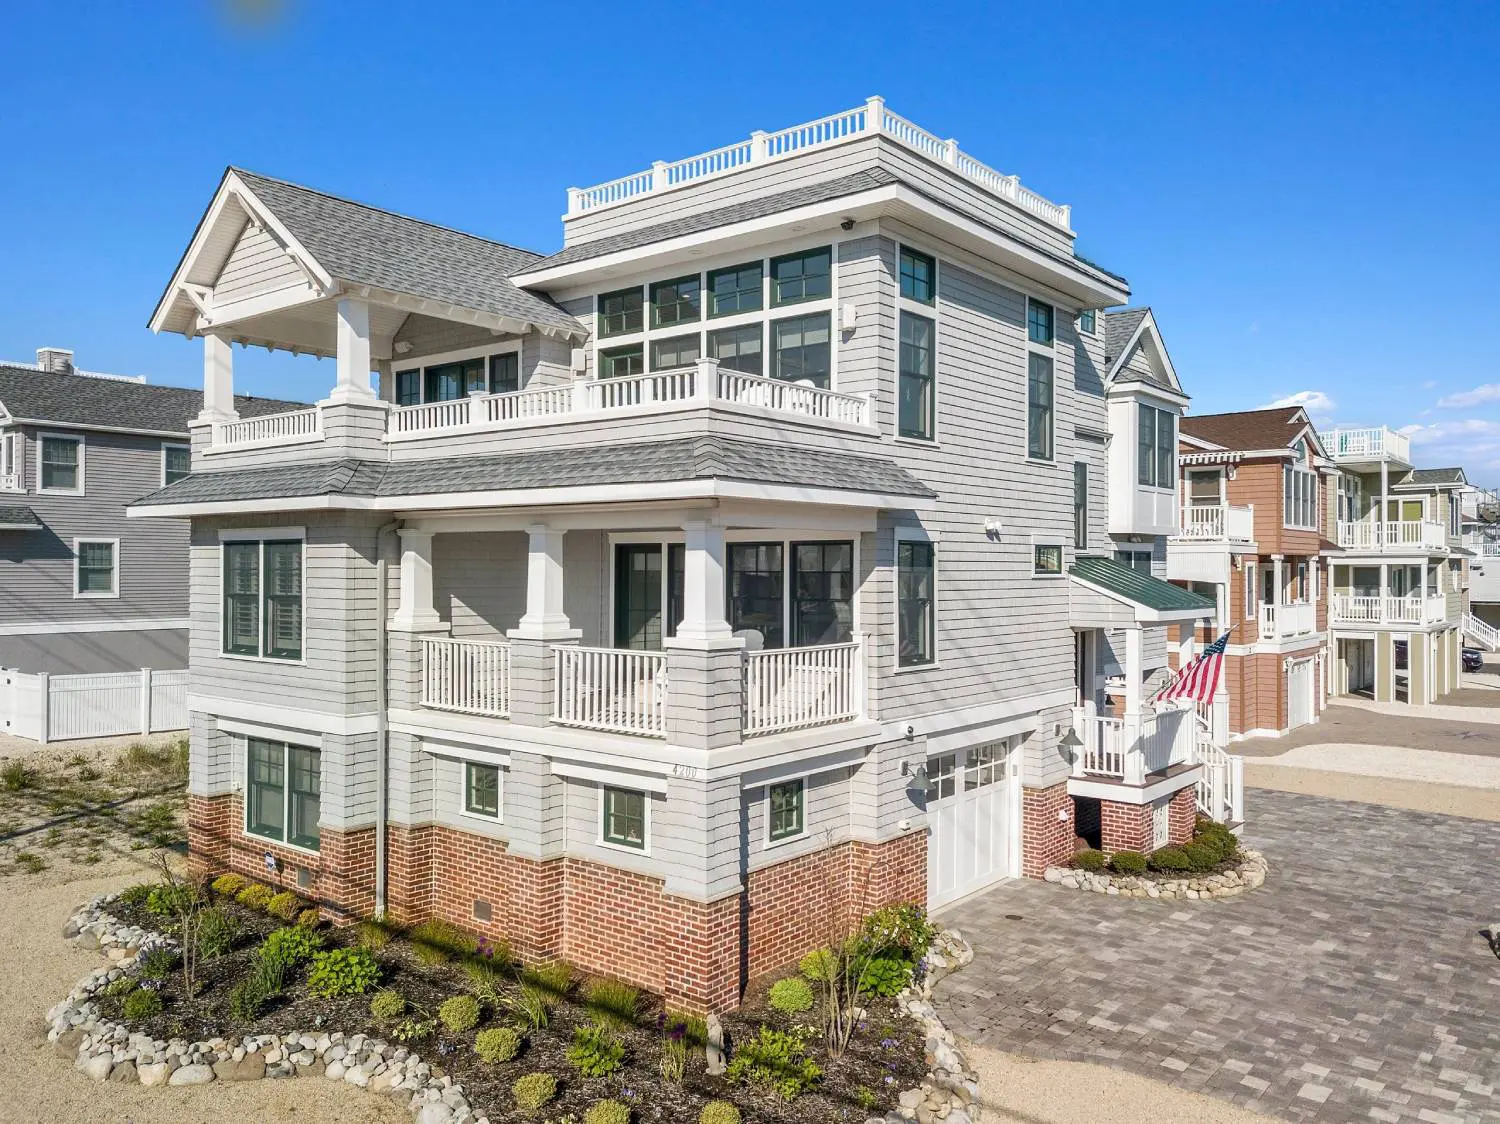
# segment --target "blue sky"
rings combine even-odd
[[[1500,252],[1500,7],[1492,4],[1016,5],[759,4],[705,9],[653,4],[285,3],[266,20],[233,16],[223,0],[168,4],[22,5],[7,13],[8,66],[0,94],[0,358],[27,359],[38,345],[73,346],[80,366],[197,386],[202,345],[150,334],[144,324],[226,163],[233,163],[546,252],[559,246],[565,190],[835,111],[880,92],[896,110],[1073,210],[1080,252],[1129,278],[1138,303],[1151,303],[1197,413],[1248,408],[1303,394],[1319,421],[1411,427],[1422,464],[1463,463],[1480,483],[1500,484],[1500,364],[1495,360],[1496,298],[1488,282]],[[333,376],[310,360],[236,351],[238,390],[297,398],[322,393]]]

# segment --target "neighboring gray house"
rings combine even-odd
[[[132,516],[192,520],[190,844],[200,868],[234,868],[298,887],[336,913],[446,918],[508,940],[524,955],[563,955],[700,1009],[735,1004],[743,984],[827,941],[831,924],[889,901],[948,902],[1007,876],[1035,875],[1072,853],[1085,814],[1113,847],[1149,848],[1189,833],[1205,770],[1223,766],[1188,712],[1148,710],[1144,661],[1171,625],[1213,615],[1213,604],[1113,557],[1128,542],[1154,554],[1176,520],[1174,444],[1138,432],[1147,405],[1173,419],[1185,400],[1162,354],[1138,373],[1111,371],[1099,312],[1128,298],[1126,282],[1075,255],[1070,213],[871,100],[854,110],[570,194],[562,250],[547,257],[237,169],[228,169],[153,315],[151,327],[204,340],[204,410],[192,427],[193,474],[132,506]],[[234,341],[333,358],[334,387],[317,405],[271,417],[241,417],[232,399]],[[1101,713],[1108,630],[1118,637],[1118,717]]]
[[[202,395],[192,390],[148,385],[142,380],[77,371],[67,349],[43,348],[35,365],[0,362],[0,666],[25,672],[86,673],[187,667],[187,527],[167,522],[126,521],[125,505],[189,473],[188,423],[202,407]],[[292,403],[242,398],[237,406],[246,413],[285,411]]]

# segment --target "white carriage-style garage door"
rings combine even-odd
[[[1015,819],[1013,812],[1013,784],[1010,767],[1012,747],[1006,740],[930,757],[926,765],[928,775],[927,808],[930,833],[928,857],[928,908],[935,908],[1012,875]]]
[[[1287,672],[1288,722],[1290,729],[1295,729],[1314,721],[1314,662],[1311,658],[1292,662]]]

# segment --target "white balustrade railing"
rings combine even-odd
[[[666,653],[628,649],[587,648],[562,645],[553,647],[554,661],[553,719],[557,724],[642,736],[665,737],[667,729],[667,660]]]
[[[679,402],[693,397],[697,367],[685,367],[633,376],[589,380],[582,383],[586,393],[586,409],[603,411],[650,405],[656,403]]]
[[[870,425],[871,411],[868,396],[837,392],[802,383],[784,381],[720,368],[718,374],[718,398],[726,402],[854,425]]]
[[[1500,630],[1470,613],[1464,613],[1462,617],[1462,630],[1473,641],[1491,651],[1500,651]]]
[[[656,193],[734,173],[739,170],[863,136],[881,135],[948,167],[971,182],[1064,231],[1070,231],[1070,208],[1053,202],[1022,186],[1016,176],[1003,174],[961,151],[954,140],[942,139],[888,109],[878,96],[857,107],[775,132],[755,132],[751,138],[678,161],[653,163],[652,168],[587,188],[568,189],[568,217],[576,216],[648,197]]]
[[[1335,429],[1327,434],[1326,446],[1336,460],[1394,459],[1410,464],[1410,441],[1408,436],[1382,427]]]
[[[1254,517],[1253,506],[1225,505],[1186,505],[1182,512],[1182,524],[1177,537],[1190,540],[1215,540],[1254,541]]]
[[[317,406],[304,409],[219,423],[212,428],[211,448],[220,448],[298,443],[322,439],[321,411]]]
[[[1079,751],[1075,772],[1082,775],[1123,778],[1125,774],[1126,745],[1123,720],[1089,715],[1082,716],[1080,734],[1083,744]]]
[[[1271,603],[1261,603],[1258,622],[1259,632],[1262,637],[1285,637],[1309,634],[1316,630],[1316,605],[1311,602],[1291,602],[1278,605]]]
[[[861,667],[859,642],[751,652],[745,656],[745,698],[744,731],[747,735],[784,731],[850,720],[859,716],[862,708],[860,687]]]
[[[421,705],[431,708],[498,717],[508,717],[510,706],[510,646],[503,642],[478,641],[425,636],[421,642]]]
[[[1442,596],[1404,595],[1363,595],[1333,594],[1330,605],[1333,622],[1341,624],[1424,624],[1437,623],[1447,619],[1447,599]]]
[[[1166,709],[1142,717],[1138,739],[1139,750],[1144,756],[1143,772],[1147,774],[1162,771],[1173,765],[1188,763],[1192,758],[1193,724],[1195,716],[1191,710]]]
[[[1358,550],[1441,550],[1447,548],[1447,529],[1443,524],[1430,520],[1395,520],[1384,522],[1367,519],[1356,522],[1340,522],[1337,527],[1337,541],[1342,548]]]
[[[1243,757],[1228,753],[1214,744],[1201,727],[1197,733],[1195,750],[1197,762],[1203,766],[1202,774],[1196,784],[1195,794],[1197,809],[1200,813],[1220,823],[1238,824],[1244,821],[1244,803]]]

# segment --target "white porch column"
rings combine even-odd
[[[337,303],[336,352],[337,382],[328,400],[335,403],[371,403],[378,400],[370,385],[372,366],[369,302],[343,297]]]
[[[399,532],[401,546],[399,603],[390,623],[391,629],[401,631],[433,631],[442,629],[444,625],[435,608],[432,566],[432,531],[403,528]]]
[[[1377,620],[1386,621],[1388,600],[1391,593],[1389,583],[1389,563],[1382,562],[1379,566],[1379,582],[1377,608]]]
[[[742,645],[733,637],[726,615],[725,580],[725,543],[723,527],[714,520],[690,520],[683,523],[685,544],[683,592],[684,596],[684,616],[674,635],[679,647],[721,647]]]
[[[1185,622],[1179,625],[1183,635],[1178,644],[1178,669],[1179,673],[1193,659],[1195,648],[1195,632],[1200,622]]]
[[[198,420],[208,422],[220,422],[233,420],[238,417],[234,404],[233,385],[233,359],[230,341],[212,334],[202,336],[204,347],[204,402]]]
[[[1126,750],[1123,780],[1128,784],[1144,784],[1145,764],[1144,749],[1140,741],[1143,698],[1143,635],[1141,626],[1135,623],[1125,630],[1126,649],[1125,672],[1125,709],[1122,719],[1122,732]]]
[[[576,639],[581,633],[574,629],[564,611],[564,580],[563,545],[565,532],[544,524],[533,524],[526,527],[529,538],[527,584],[527,608],[512,636],[537,640]]]
[[[1388,541],[1387,527],[1388,517],[1388,492],[1389,474],[1388,463],[1382,459],[1380,471],[1381,497],[1380,502],[1380,539],[1379,546],[1383,548]]]

